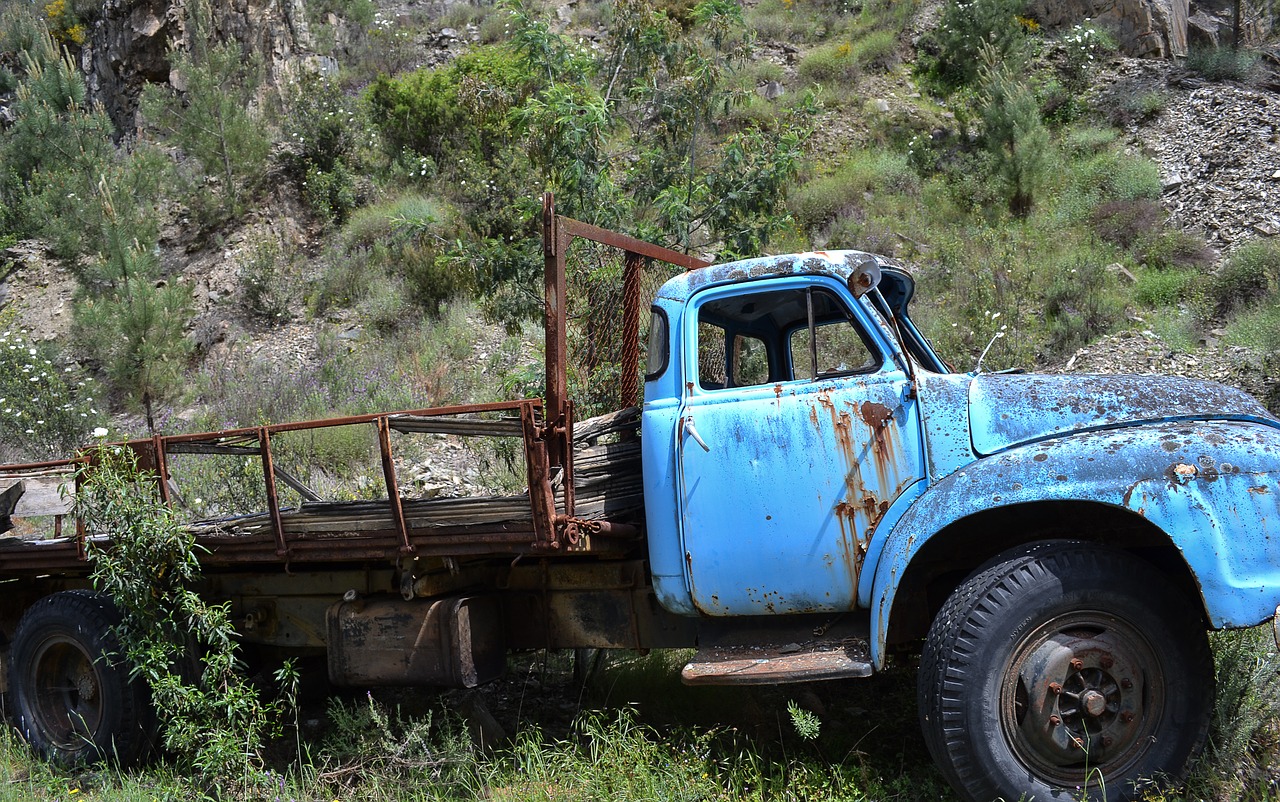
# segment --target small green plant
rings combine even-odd
[[[1051,347],[1057,353],[1064,354],[1111,330],[1123,313],[1123,302],[1114,292],[1114,282],[1103,265],[1093,261],[1078,261],[1060,268],[1045,293],[1045,308]]]
[[[1266,242],[1255,242],[1241,248],[1227,260],[1209,282],[1209,294],[1214,305],[1213,312],[1217,315],[1229,314],[1253,305],[1265,299],[1272,298],[1280,291],[1280,246]]]
[[[813,229],[852,211],[861,209],[868,204],[867,198],[886,193],[896,193],[910,196],[919,193],[920,180],[912,168],[906,156],[886,150],[856,150],[848,155],[848,159],[831,174],[813,179],[792,191],[787,202],[797,222],[806,229]]]
[[[787,711],[796,733],[803,739],[809,741],[817,740],[821,731],[821,721],[816,714],[799,706],[794,700],[788,700]]]
[[[1280,746],[1274,722],[1280,719],[1280,674],[1276,666],[1275,644],[1269,626],[1246,630],[1217,632],[1210,636],[1214,654],[1216,687],[1215,705],[1206,755],[1195,771],[1189,785],[1195,797],[1223,799],[1266,798],[1266,793],[1254,796],[1258,789],[1269,785],[1268,773],[1271,757]]]
[[[1175,269],[1168,270],[1146,269],[1140,272],[1134,291],[1134,297],[1136,301],[1150,307],[1174,307],[1187,301],[1187,291],[1193,284],[1197,275],[1195,270]]]
[[[1094,26],[1077,24],[1059,38],[1059,43],[1063,53],[1063,59],[1059,71],[1065,86],[1070,92],[1081,92],[1088,87],[1099,60],[1108,52],[1114,52],[1116,45],[1114,41],[1105,31]]]
[[[149,430],[154,431],[153,404],[177,389],[191,343],[185,330],[189,315],[190,294],[181,284],[160,279],[158,254],[138,243],[117,240],[110,251],[92,262],[75,308],[74,335],[81,348],[102,368],[116,388],[145,409]],[[108,196],[102,201],[110,208]]]
[[[854,56],[850,42],[840,42],[817,47],[807,53],[801,61],[798,68],[799,75],[804,81],[813,83],[848,82],[856,78],[860,64]]]

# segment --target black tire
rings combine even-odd
[[[39,600],[24,614],[17,627],[10,652],[10,685],[18,727],[31,746],[47,760],[66,766],[107,761],[127,765],[137,762],[149,748],[153,717],[148,695],[142,682],[131,682],[113,629],[122,619],[114,605],[103,595],[81,590],[54,593]]]
[[[943,774],[962,795],[975,802],[1025,799],[1046,800],[1081,797],[1130,800],[1151,783],[1166,784],[1180,780],[1206,740],[1213,697],[1213,669],[1204,624],[1197,608],[1150,564],[1118,550],[1094,544],[1052,541],[1006,552],[960,585],[935,618],[924,646],[918,681],[919,713],[926,744]]]

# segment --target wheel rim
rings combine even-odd
[[[98,668],[89,654],[72,638],[59,635],[46,639],[37,650],[28,670],[28,684],[32,689],[30,711],[33,726],[56,748],[74,752],[92,741],[102,721],[103,709],[102,683]]]
[[[1125,620],[1101,611],[1082,611],[1054,618],[1023,637],[1013,650],[1000,691],[1001,726],[1013,755],[1034,775],[1061,787],[1091,787],[1125,775],[1153,744],[1164,710],[1164,679],[1153,649],[1143,635]]]

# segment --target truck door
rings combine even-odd
[[[835,280],[824,276],[796,276],[758,284],[711,288],[690,299],[681,356],[686,378],[678,431],[682,540],[694,606],[708,615],[772,614],[848,610],[855,606],[859,571],[873,528],[895,499],[923,475],[917,407],[908,390],[908,379],[891,356],[890,345],[866,308]]]

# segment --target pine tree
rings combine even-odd
[[[212,43],[211,13],[207,2],[193,2],[188,5],[188,49],[171,48],[171,61],[174,72],[181,77],[182,91],[150,85],[144,92],[142,106],[144,115],[198,162],[205,175],[216,175],[219,181],[217,212],[224,218],[242,212],[241,183],[248,183],[261,174],[270,146],[270,138],[250,107],[262,79],[261,60],[255,55],[247,57],[236,42]]]

